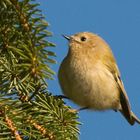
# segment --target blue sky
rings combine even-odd
[[[41,8],[47,20],[50,24],[49,31],[53,32],[53,36],[49,40],[56,44],[56,48],[52,49],[57,55],[56,59],[58,63],[51,68],[57,73],[60,63],[66,54],[68,49],[67,45],[67,41],[61,37],[61,34],[65,34],[70,35],[79,32],[84,31],[88,31],[93,32],[103,37],[108,43],[112,49],[117,60],[118,66],[119,66],[124,84],[130,100],[133,112],[135,112],[140,118],[140,0],[68,0],[36,0],[41,3]],[[80,140],[136,140],[140,139],[140,124],[135,124],[134,126],[130,126],[124,118],[118,113],[112,112],[114,111],[97,112],[85,110],[79,113],[80,119],[79,119],[82,124],[80,127]],[[56,75],[54,80],[49,82],[49,90],[56,94],[60,94],[61,92]],[[66,100],[67,104],[72,106],[72,107],[76,108],[78,107],[71,102]]]

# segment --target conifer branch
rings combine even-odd
[[[11,131],[12,133],[12,135],[14,135],[16,140],[22,140],[19,134],[17,129],[14,125],[14,124],[10,118],[7,117],[9,116],[5,116],[5,119],[4,120]]]
[[[49,140],[62,140],[66,139],[71,140],[77,140],[79,132],[78,125],[79,125],[77,113],[71,112],[71,108],[65,105],[64,101],[62,99],[56,98],[48,92],[48,86],[47,79],[53,79],[54,72],[49,66],[55,63],[54,57],[56,56],[54,52],[47,48],[56,46],[48,41],[48,37],[53,35],[47,30],[48,24],[38,8],[38,4],[31,0],[2,0],[0,3],[0,139],[9,140],[15,139],[18,140],[31,140],[35,139],[42,140],[44,139]]]
[[[29,31],[30,27],[29,26],[29,22],[28,24],[27,18],[23,12],[22,11],[19,5],[17,0],[10,0],[10,1],[14,6],[15,7],[17,12],[19,15],[19,17],[21,24],[26,31]]]
[[[36,129],[40,131],[40,132],[44,137],[49,139],[50,140],[55,140],[55,137],[53,133],[52,132],[48,132],[50,131],[48,130],[42,126],[36,123],[35,121],[31,120],[30,121],[30,122]]]

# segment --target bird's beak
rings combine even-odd
[[[62,35],[63,37],[69,41],[71,37],[66,35]]]

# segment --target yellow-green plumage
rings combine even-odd
[[[74,35],[69,38],[69,50],[67,55],[63,61],[60,67],[58,76],[61,87],[64,94],[76,103],[82,107],[87,107],[94,110],[106,110],[111,109],[120,111],[123,114],[130,124],[134,124],[135,121],[140,122],[132,112],[131,113],[129,101],[122,82],[120,78],[120,73],[116,63],[115,59],[111,50],[107,43],[97,35],[88,32],[79,33]]]

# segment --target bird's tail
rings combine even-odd
[[[140,119],[138,119],[138,118],[131,110],[132,119],[135,124],[136,121],[139,125],[140,123]]]
[[[122,114],[131,125],[134,125],[136,121],[139,125],[140,124],[140,120],[131,110],[131,117],[127,118],[129,117],[127,116],[121,111],[120,111]]]

